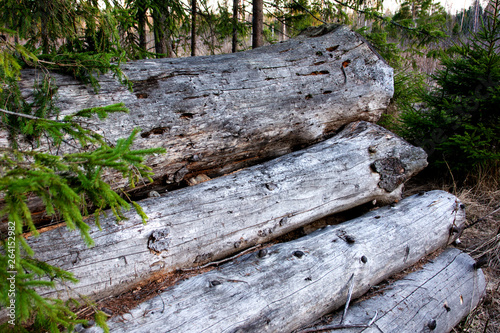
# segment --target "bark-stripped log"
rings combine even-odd
[[[422,149],[412,146],[388,131],[372,123],[361,122],[351,124],[335,137],[311,147],[244,170],[190,187],[171,192],[162,197],[143,200],[141,204],[149,218],[147,225],[143,225],[139,217],[132,212],[127,215],[129,219],[117,225],[113,218],[105,219],[101,222],[104,231],[93,228],[91,233],[96,245],[89,249],[81,241],[78,232],[71,232],[61,228],[43,233],[39,238],[29,238],[29,243],[39,259],[72,272],[80,281],[69,294],[75,298],[78,294],[91,295],[95,298],[118,293],[151,276],[156,272],[196,266],[225,257],[258,243],[263,243],[322,217],[375,200],[390,202],[399,197],[402,184],[406,179],[426,166],[426,155]],[[58,297],[67,298],[66,292],[62,292]],[[53,291],[45,294],[55,296]]]
[[[134,92],[130,91],[110,75],[100,76],[101,89],[98,94],[68,76],[53,74],[59,88],[57,105],[64,114],[86,108],[124,102],[131,112],[126,115],[113,115],[102,123],[94,122],[101,133],[111,142],[129,135],[133,128],[139,127],[143,130],[135,143],[135,148],[165,147],[168,154],[151,157],[147,163],[153,168],[158,185],[176,183],[202,172],[213,177],[303,148],[329,136],[343,125],[358,120],[377,121],[393,94],[393,70],[369,46],[359,35],[345,27],[331,27],[313,31],[318,37],[311,38],[306,35],[281,43],[246,52],[204,57],[153,59],[130,62],[122,65],[123,71],[133,83]],[[23,71],[21,84],[25,95],[31,94],[33,80],[37,75],[35,71]],[[117,186],[125,186],[127,182],[119,175],[113,180]]]
[[[447,245],[456,235],[449,232],[454,228],[463,228],[465,221],[465,212],[457,198],[443,191],[434,191],[405,199],[392,207],[388,206],[371,212],[359,218],[334,226],[330,226],[297,240],[269,247],[264,255],[262,251],[243,256],[220,268],[183,281],[156,297],[143,303],[120,318],[112,319],[109,324],[111,332],[143,333],[154,332],[290,332],[345,304],[349,287],[349,278],[353,275],[353,297],[360,296],[372,286],[393,274],[413,264],[425,255]]]
[[[376,319],[370,327],[364,328],[349,328],[330,330],[326,327],[333,325],[338,325],[342,319],[342,311],[338,312],[327,325],[320,325],[310,329],[299,330],[300,333],[317,332],[321,327],[321,332],[338,333],[375,333],[428,332],[442,333],[449,332],[466,316],[474,309],[485,294],[486,286],[485,278],[481,269],[474,269],[474,260],[468,255],[456,249],[448,249],[437,258],[424,266],[422,270],[410,274],[403,279],[395,282],[388,286],[383,294],[349,306],[343,325],[366,325],[377,314]]]

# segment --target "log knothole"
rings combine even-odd
[[[345,235],[344,239],[346,242],[346,243],[350,244],[354,244],[356,241],[355,237],[351,235]]]
[[[193,119],[194,115],[193,113],[185,112],[187,113],[182,113],[180,116],[181,119],[185,119],[188,120]]]
[[[267,256],[268,254],[268,250],[266,249],[262,249],[257,252],[257,257],[259,258],[263,258]]]
[[[435,330],[437,326],[437,323],[435,319],[432,319],[428,321],[427,326],[431,331]]]
[[[403,260],[403,262],[406,262],[408,260],[410,252],[410,247],[407,245],[405,248],[405,252]]]
[[[148,98],[148,94],[146,93],[137,93],[136,95],[137,99],[144,99]]]
[[[451,309],[447,302],[445,301],[443,305],[443,306],[448,313],[449,311],[450,313]]]
[[[73,256],[75,254],[76,254],[75,259],[71,261],[73,265],[77,264],[80,260],[79,255],[79,251],[70,251],[70,255]]]
[[[209,281],[209,288],[212,288],[222,284],[223,283],[217,280],[211,280],[213,281]]]
[[[293,252],[292,255],[300,259],[306,254],[303,251],[297,250]]]
[[[279,187],[276,184],[272,183],[266,183],[265,186],[267,190],[272,191],[273,191]]]

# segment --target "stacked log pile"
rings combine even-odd
[[[112,142],[138,126],[143,128],[135,148],[166,147],[167,154],[149,159],[157,176],[150,190],[185,181],[195,184],[197,176],[204,180],[225,174],[221,177],[139,202],[150,219],[146,225],[131,211],[120,225],[111,217],[101,220],[102,232],[94,226],[90,233],[96,245],[87,249],[78,233],[59,228],[27,240],[39,259],[74,273],[80,281],[74,286],[61,285],[55,290],[40,290],[43,295],[62,299],[88,297],[96,300],[121,293],[145,281],[179,269],[188,269],[212,263],[265,243],[323,217],[371,202],[385,206],[353,220],[317,231],[305,237],[267,247],[238,257],[216,269],[185,280],[139,306],[123,317],[110,319],[111,332],[289,332],[300,329],[366,292],[374,285],[413,264],[430,253],[444,248],[459,236],[465,221],[464,207],[457,198],[445,192],[435,191],[400,200],[404,182],[427,166],[425,151],[409,144],[392,133],[374,124],[388,104],[393,91],[392,70],[361,37],[345,27],[329,26],[308,33],[292,41],[237,54],[183,59],[146,60],[125,65],[124,70],[134,84],[134,93],[130,92],[111,77],[102,77],[99,95],[61,75],[54,74],[59,87],[59,106],[67,112],[122,101],[132,110],[127,116],[115,115],[105,123],[94,125]],[[453,251],[448,251],[430,268],[426,268],[413,285],[396,284],[398,293],[386,293],[376,300],[354,305],[342,323],[346,327],[355,322],[383,328],[385,318],[394,318],[411,327],[434,322],[443,333],[476,305],[485,290],[483,272],[472,268],[471,259]],[[435,295],[432,288],[452,276],[449,286],[436,298],[437,306],[446,300],[446,313],[425,310],[428,315],[417,317],[429,303],[421,300]],[[30,94],[29,85],[36,73],[25,71],[24,94]],[[420,299],[414,307],[399,308],[411,295]],[[80,328],[81,332],[99,332],[98,328]],[[371,322],[369,317],[376,311],[381,315]],[[461,271],[454,275],[448,269]]]
[[[403,182],[426,166],[426,156],[422,149],[414,147],[379,126],[364,122],[359,122],[348,126],[335,137],[306,149],[194,186],[170,192],[163,196],[142,201],[141,205],[150,219],[145,226],[138,215],[130,211],[127,220],[119,224],[112,217],[100,222],[104,231],[94,227],[90,233],[96,244],[91,249],[81,242],[79,233],[58,229],[46,232],[41,237],[29,239],[29,243],[39,259],[74,273],[80,281],[69,294],[65,286],[60,287],[60,298],[75,297],[79,294],[103,297],[122,292],[157,273],[196,266],[225,257],[257,244],[264,243],[322,217],[376,200],[383,202],[392,202],[400,197]],[[47,291],[46,296],[55,296],[53,290]]]
[[[371,212],[359,218],[334,226],[330,226],[297,240],[272,246],[264,250],[243,256],[220,268],[184,281],[109,323],[112,332],[280,332],[289,332],[345,304],[348,293],[357,298],[372,286],[418,261],[422,257],[445,246],[458,235],[452,230],[458,230],[464,226],[465,214],[460,202],[452,195],[438,190],[408,198],[393,206],[387,206]],[[473,269],[473,259],[469,258],[442,274],[443,266],[439,260],[431,272],[442,273],[440,277],[432,273],[426,273],[434,287],[427,287],[427,280],[417,282],[425,285],[421,293],[413,296],[417,300],[416,304],[408,304],[407,315],[441,305],[435,312],[427,311],[420,317],[415,318],[395,315],[396,322],[390,328],[398,327],[398,319],[412,328],[418,327],[427,316],[445,321],[436,315],[447,313],[443,302],[448,298],[449,316],[455,322],[476,305],[485,288],[484,278],[481,272]],[[385,312],[390,312],[391,307],[399,307],[408,295],[403,292],[412,292],[409,287],[395,298],[389,293],[390,304],[384,304]],[[397,332],[418,332],[423,330],[423,324],[421,329],[400,330]],[[358,317],[365,319],[365,308],[360,308]],[[458,281],[464,285],[457,290],[452,283]],[[453,251],[451,262],[460,255]],[[368,314],[372,316],[377,307],[373,306]],[[100,329],[92,329],[87,331],[96,333]],[[455,277],[447,282],[440,279]],[[444,261],[450,262],[449,255]],[[436,301],[429,304],[429,299]]]

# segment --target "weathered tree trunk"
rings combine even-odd
[[[320,325],[298,331],[297,333],[322,332],[343,333],[373,333],[429,332],[442,333],[449,332],[466,316],[474,309],[485,294],[486,284],[485,278],[481,269],[474,269],[474,260],[468,255],[456,249],[448,249],[431,262],[425,265],[423,269],[410,274],[403,279],[393,283],[386,288],[383,294],[351,305],[343,322],[344,326],[359,325],[367,325],[377,312],[376,319],[370,327],[327,329],[333,326],[340,326],[343,311],[338,311],[327,325]]]
[[[398,198],[402,184],[406,179],[427,165],[424,150],[412,146],[377,125],[363,122],[350,125],[335,137],[311,147],[238,172],[190,187],[168,193],[164,196],[145,200],[140,203],[150,219],[145,226],[134,212],[127,213],[128,220],[118,224],[111,217],[101,222],[104,230],[100,231],[94,227],[90,233],[95,241],[95,247],[87,248],[81,240],[78,232],[71,232],[61,228],[43,233],[39,238],[29,238],[29,243],[39,259],[72,272],[80,281],[66,294],[66,287],[60,287],[64,291],[59,297],[90,295],[94,298],[119,293],[144,280],[153,277],[156,273],[201,265],[230,255],[259,243],[263,243],[322,217],[375,200],[391,202]],[[47,291],[46,296],[54,296],[54,291]]]
[[[362,295],[373,285],[415,263],[423,256],[445,246],[458,234],[449,232],[454,228],[463,228],[465,221],[465,213],[456,197],[443,191],[433,191],[405,199],[393,207],[387,206],[340,225],[330,226],[297,240],[272,246],[256,253],[245,255],[220,268],[183,281],[156,297],[143,303],[123,316],[108,323],[112,332],[226,332],[290,332],[345,304],[351,280],[353,284],[353,298]],[[403,330],[398,332],[420,332]]]
[[[102,75],[100,81],[101,89],[98,95],[68,76],[53,74],[59,88],[57,105],[65,114],[84,108],[122,102],[131,110],[130,114],[115,114],[103,122],[95,121],[99,130],[111,143],[127,135],[138,126],[143,130],[135,143],[135,148],[165,147],[167,154],[152,157],[146,162],[153,167],[158,185],[176,182],[204,173],[213,177],[294,151],[329,137],[342,126],[356,120],[376,121],[386,108],[393,93],[393,71],[367,44],[359,35],[342,26],[322,29],[315,38],[300,37],[286,42],[245,52],[215,56],[144,60],[123,64],[122,69],[134,84],[133,94],[110,75]],[[23,71],[21,85],[26,96],[31,93],[36,71]],[[117,174],[113,181],[118,186],[127,186],[127,181]],[[342,63],[348,59],[352,62],[344,69]]]

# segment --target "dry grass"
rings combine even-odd
[[[454,332],[486,332],[491,333],[500,332],[500,227],[500,187],[497,179],[485,178],[474,187],[459,189],[457,195],[467,207],[467,218],[468,226],[461,237],[462,241],[460,248],[476,259],[484,257],[487,263],[483,269],[487,280],[487,293],[482,303],[459,325],[455,328]]]

